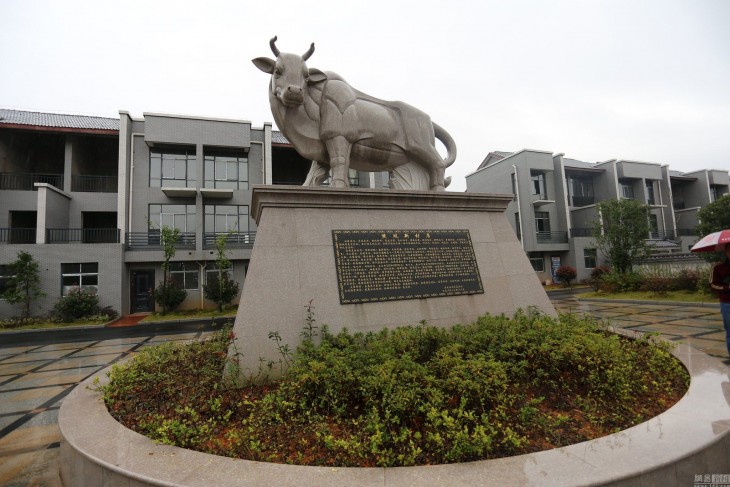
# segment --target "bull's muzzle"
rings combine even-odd
[[[301,87],[293,86],[289,86],[281,93],[280,98],[285,105],[290,106],[294,106],[302,104],[304,100],[304,96],[303,91]]]

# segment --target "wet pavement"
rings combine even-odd
[[[199,331],[174,334],[162,334],[137,337],[109,338],[89,341],[15,346],[3,346],[0,333],[0,485],[8,487],[48,486],[53,487],[61,486],[58,468],[60,433],[57,423],[58,413],[63,398],[81,381],[114,363],[145,347],[172,340],[188,340],[200,338],[208,333]],[[553,303],[559,311],[580,313],[607,320],[614,326],[641,332],[654,332],[669,340],[685,342],[730,364],[725,347],[724,332],[718,307],[682,306],[667,304],[632,304],[580,301],[572,296],[553,299]]]

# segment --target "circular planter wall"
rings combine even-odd
[[[602,485],[631,486],[647,485],[678,486],[694,485],[695,475],[728,473],[730,466],[730,381],[728,368],[721,362],[683,344],[674,352],[691,374],[691,383],[688,393],[673,407],[653,419],[613,435],[557,449],[512,457],[458,464],[387,468],[339,468],[294,466],[232,459],[159,444],[124,427],[111,417],[97,392],[91,389],[93,377],[82,383],[64,400],[60,411],[59,422],[63,438],[61,446],[61,477],[65,487],[100,486],[104,485],[217,487],[238,486],[314,486],[341,485],[405,486],[409,485],[441,487],[445,485],[474,486],[563,486]],[[107,376],[102,372],[99,377],[105,382]]]

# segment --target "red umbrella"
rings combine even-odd
[[[699,241],[691,248],[691,252],[720,252],[724,250],[726,244],[730,244],[730,229],[726,229],[721,231],[708,234]]]

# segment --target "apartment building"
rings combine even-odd
[[[697,223],[697,210],[729,191],[730,179],[727,171],[705,170],[682,174],[658,163],[614,159],[596,163],[583,162],[547,151],[525,149],[514,153],[494,151],[489,153],[477,170],[466,177],[467,191],[480,192],[513,193],[514,197],[507,209],[507,215],[539,278],[544,282],[551,279],[555,269],[561,265],[570,265],[576,268],[579,280],[589,278],[592,268],[605,262],[605,256],[600,254],[591,235],[593,223],[598,217],[597,202],[615,199],[635,199],[650,206],[648,243],[657,253],[686,252],[697,239],[692,230]]]
[[[76,285],[98,293],[101,306],[111,306],[123,314],[152,310],[156,307],[149,294],[163,278],[160,229],[165,226],[179,229],[180,235],[170,273],[188,292],[182,307],[189,309],[215,306],[203,297],[203,286],[209,274],[217,272],[215,242],[218,235],[227,234],[227,255],[232,263],[227,271],[243,286],[257,229],[250,213],[253,184],[303,184],[310,166],[269,122],[257,128],[248,121],[149,113],[137,118],[122,110],[118,118],[65,115],[0,109],[0,294],[8,277],[8,266],[21,250],[30,253],[40,265],[41,286],[45,296],[34,302],[33,314],[48,313],[56,301]],[[387,187],[387,175],[351,172],[350,183],[356,187]],[[0,319],[19,314],[19,309],[0,299]]]

